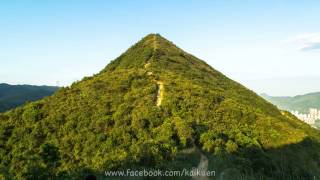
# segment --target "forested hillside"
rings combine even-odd
[[[302,113],[308,113],[310,108],[315,108],[320,109],[320,93],[318,92],[314,93],[311,93],[303,95],[300,95],[292,97],[286,96],[288,97],[283,96],[285,97],[278,96],[280,97],[274,96],[270,96],[266,94],[262,94],[261,96],[265,98],[267,100],[274,104],[280,108],[286,110],[292,110],[290,111],[296,110]]]
[[[248,89],[212,68],[203,61],[185,52],[159,35],[151,34],[144,38],[94,76],[85,78],[81,81],[60,89],[54,95],[0,114],[0,171],[3,178],[38,179],[54,178],[61,179],[80,179],[92,174],[102,179],[104,170],[153,168],[179,170],[196,168],[204,156],[209,162],[205,169],[217,171],[215,179],[305,179],[320,178],[320,157],[319,132],[286,112],[280,112],[276,107]],[[185,177],[174,177],[173,179],[188,179]]]
[[[22,85],[11,85],[2,83],[1,85],[0,83],[0,112],[4,112],[5,111],[23,104],[26,102],[34,101],[53,94],[58,88],[59,87],[47,86],[42,86]]]

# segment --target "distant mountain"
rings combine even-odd
[[[29,101],[35,101],[47,96],[52,95],[57,89],[58,91],[58,87],[48,86],[42,86],[22,85],[12,85],[1,83],[0,86],[0,112],[4,112],[5,111],[23,104]]]
[[[149,34],[108,65],[99,73],[59,90],[51,96],[0,114],[0,174],[6,179],[81,179],[96,176],[100,179],[113,179],[105,176],[105,171],[154,169],[182,171],[195,169],[199,172],[215,171],[216,179],[320,179],[320,132],[297,119],[289,113],[279,111],[276,107],[245,87],[220,73],[201,60],[179,48],[158,34]],[[189,177],[172,177],[168,179],[192,179]]]
[[[292,97],[286,96],[288,97],[282,97],[270,96],[266,94],[261,94],[261,96],[270,102],[277,106],[281,109],[288,110],[296,110],[302,113],[308,113],[310,108],[315,108],[320,109],[320,92],[314,92],[316,93],[311,93],[303,95],[300,95]]]

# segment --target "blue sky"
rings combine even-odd
[[[118,56],[134,43],[149,33],[159,33],[185,50],[204,60],[216,69],[258,93],[264,92],[273,95],[296,95],[320,90],[320,10],[320,1],[309,0],[299,1],[290,0],[284,1],[279,0],[253,1],[248,0],[212,1],[155,1],[139,0],[135,1],[71,0],[27,0],[23,1],[13,0],[2,0],[0,4],[0,82],[13,84],[60,85],[69,85],[74,81],[98,72],[112,60]]]

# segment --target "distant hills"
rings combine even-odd
[[[274,104],[280,108],[280,109],[289,110],[296,110],[302,113],[307,113],[309,112],[309,108],[315,108],[320,109],[320,92],[314,92],[316,93],[311,93],[303,95],[300,95],[292,97],[286,96],[282,97],[270,96],[266,94],[261,94],[261,96],[270,102]]]
[[[0,83],[0,112],[4,112],[5,111],[23,104],[30,101],[35,101],[47,96],[51,95],[60,87],[48,86],[43,86],[23,85],[11,85],[3,83]]]
[[[105,176],[105,171],[155,169],[181,171],[195,169],[199,171],[216,171],[215,178],[227,180],[246,179],[320,179],[320,132],[299,120],[289,113],[282,112],[276,107],[242,85],[230,79],[201,60],[181,49],[158,34],[150,34],[134,45],[94,76],[84,78],[68,87],[61,88],[51,96],[16,108],[0,114],[0,178],[7,179],[82,179],[95,176],[99,179],[113,179]],[[192,179],[188,177],[172,177],[167,179]]]

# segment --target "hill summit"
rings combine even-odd
[[[52,177],[61,178],[80,178],[92,173],[98,177],[104,177],[103,172],[109,170],[153,168],[168,170],[177,170],[197,168],[203,170],[215,170],[216,178],[231,179],[268,179],[309,179],[320,176],[319,132],[308,125],[298,120],[288,112],[282,112],[256,94],[212,68],[203,61],[185,52],[158,34],[149,34],[108,65],[99,73],[75,83],[68,87],[59,89],[54,95],[4,113],[0,114],[0,172],[4,178],[40,179]]]

